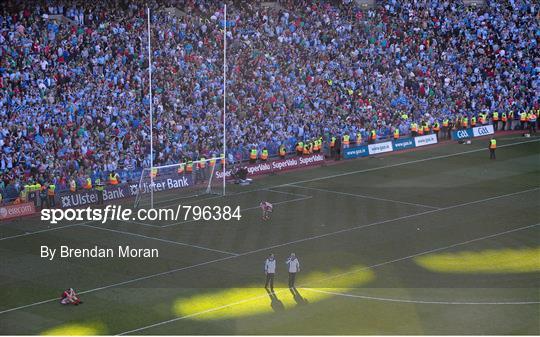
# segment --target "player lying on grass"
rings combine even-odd
[[[65,290],[62,294],[60,303],[64,305],[71,304],[77,305],[83,303],[80,299],[78,295],[76,293],[73,288],[68,288],[70,289]]]
[[[262,219],[265,220],[269,220],[270,218],[270,214],[271,214],[273,210],[273,206],[271,203],[264,201],[260,203],[260,206],[262,210]]]

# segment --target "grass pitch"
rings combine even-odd
[[[159,207],[175,207],[180,203],[239,206],[243,209],[241,221],[202,221],[155,223],[112,222],[104,223],[63,223],[50,226],[35,217],[0,223],[0,333],[7,334],[532,334],[540,335],[540,209],[540,143],[537,138],[526,139],[509,136],[498,138],[497,161],[490,161],[486,141],[477,139],[469,146],[448,143],[415,151],[349,161],[341,164],[265,177],[246,187],[231,186],[228,197],[178,200],[173,192],[156,195]],[[115,247],[119,245],[160,249],[158,259],[40,259],[40,246]],[[265,292],[263,266],[266,255],[276,253],[278,265],[275,294]],[[302,265],[295,293],[288,290],[285,259],[291,251],[296,253]],[[59,305],[57,298],[67,286],[77,289],[85,303],[77,307]],[[258,203],[263,200],[275,203],[271,221],[261,221]]]

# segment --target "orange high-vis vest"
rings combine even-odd
[[[372,140],[376,140],[376,135],[377,137],[376,133],[375,129],[374,131],[373,129],[371,132],[371,138]]]
[[[429,125],[425,124],[423,127],[425,133],[426,131],[426,133],[429,132]]]
[[[263,149],[261,153],[261,160],[267,160],[268,158],[268,150],[264,149]]]
[[[184,163],[180,163],[180,165],[178,167],[177,172],[178,174],[182,174],[184,171],[185,164]]]
[[[399,139],[399,129],[396,128],[394,131],[393,136],[394,139]]]
[[[494,139],[490,140],[490,149],[496,149],[496,141],[497,140]]]
[[[362,143],[362,138],[361,133],[357,133],[356,138],[356,144],[359,145]]]
[[[118,183],[118,178],[117,180],[116,175],[110,174],[109,177],[109,183],[112,185],[117,185]]]
[[[286,155],[286,150],[284,146],[281,146],[279,149],[279,154],[282,158],[283,157]]]
[[[411,126],[411,131],[413,132],[417,132],[418,130],[417,125],[416,123],[412,123]]]
[[[209,166],[212,167],[214,167],[216,163],[216,159],[217,158],[213,157],[212,158],[209,162]]]
[[[346,133],[343,137],[343,141],[342,139],[344,145],[348,145],[351,143],[349,142],[350,136],[347,134]]]
[[[256,160],[257,158],[257,151],[256,149],[252,149],[250,152],[250,159],[252,160]]]
[[[423,135],[424,133],[423,128],[421,127],[419,127],[417,132],[418,132],[419,135]]]
[[[186,166],[186,172],[190,173],[193,172],[193,165],[192,161],[189,161]]]

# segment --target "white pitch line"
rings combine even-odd
[[[362,299],[376,301],[395,302],[399,303],[420,304],[452,305],[523,305],[540,304],[540,301],[528,301],[506,302],[471,302],[449,301],[438,301],[416,300],[401,299],[395,298],[377,297],[362,295],[357,295],[348,293],[328,291],[318,289],[308,288],[299,288],[299,289],[312,292],[328,294],[332,295],[339,296]]]
[[[268,187],[267,191],[277,193],[288,195],[304,197],[310,197],[312,196],[296,193],[294,193],[283,191],[274,190],[269,188]]]
[[[124,281],[119,283],[107,285],[101,287],[79,292],[81,294],[89,293],[101,290],[132,283],[160,276],[172,274],[177,272],[195,268],[206,265],[256,253],[262,251],[306,241],[356,230],[368,227],[382,224],[407,218],[411,218],[452,208],[465,206],[482,202],[533,191],[531,190],[538,190],[539,188],[497,196],[453,206],[446,208],[435,210],[431,210],[393,219],[386,220],[370,224],[363,225],[328,233],[322,235],[314,236],[268,247],[242,253],[238,253],[238,255],[221,258],[197,264],[179,268]],[[58,298],[53,298],[51,299],[42,301],[0,311],[0,314],[2,314],[58,300]],[[527,228],[537,226],[538,224],[516,229],[521,230]],[[467,242],[472,242],[475,240],[468,240]],[[459,244],[455,244],[450,247],[458,245]],[[413,255],[406,258],[414,257]]]
[[[77,226],[88,223],[93,222],[94,221],[87,221],[87,222],[71,224],[67,225],[50,228],[45,229],[16,235],[5,237],[0,238],[0,241],[11,239],[15,238],[28,236],[31,235],[38,234],[46,232],[58,230],[71,227]]]
[[[397,259],[387,261],[359,269],[354,271],[342,273],[322,278],[318,280],[318,282],[327,280],[347,274],[375,268],[380,266],[398,262],[419,256],[428,254],[466,244],[495,237],[537,226],[540,224],[535,224],[514,229],[485,236],[439,248],[429,250],[422,252]],[[174,318],[142,327],[117,334],[118,335],[126,335],[156,327],[182,320],[201,315],[244,303],[267,297],[269,295],[266,294],[249,298],[244,300],[224,305],[198,312],[188,315]],[[274,293],[280,293],[290,289],[285,288]],[[307,290],[304,285],[301,289]]]
[[[396,203],[412,206],[420,207],[425,208],[438,209],[441,207],[437,207],[421,204],[408,202],[390,199],[375,197],[366,195],[351,193],[344,192],[318,188],[296,185],[294,187],[311,190],[324,192],[329,193],[342,195],[355,197],[375,200],[387,202]]]
[[[148,236],[140,234],[117,230],[109,228],[90,225],[82,225],[82,226],[101,230],[113,232],[126,235],[134,236],[157,241],[183,246],[195,248],[210,251],[228,255],[237,256],[238,254],[230,252],[215,249],[202,246],[194,245],[181,242],[164,239],[161,238]]]

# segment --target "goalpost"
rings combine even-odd
[[[206,176],[206,169],[200,170],[198,166],[207,167],[212,167],[209,173],[208,183],[203,192],[207,194],[212,193],[217,193],[218,187],[212,185],[217,184],[221,184],[221,195],[225,195],[226,191],[226,116],[226,87],[227,57],[226,53],[227,45],[227,6],[225,3],[224,7],[223,30],[223,117],[222,151],[219,162],[222,172],[221,182],[215,177],[216,169],[216,158],[197,161],[192,163],[191,176],[185,172],[179,173],[181,169],[188,170],[187,164],[177,164],[162,166],[154,166],[153,129],[153,106],[152,83],[152,59],[151,36],[151,23],[150,8],[147,7],[148,60],[149,84],[149,122],[150,130],[149,134],[150,140],[150,168],[143,168],[138,186],[135,203],[135,207],[139,207],[143,195],[149,194],[149,204],[150,208],[154,208],[154,193],[163,182],[158,179],[158,183],[154,182],[160,171],[162,176],[167,176],[176,170],[177,177],[182,174],[181,181],[185,184],[191,184],[187,190],[191,190],[193,193],[187,193],[186,197],[196,196],[201,194],[201,189],[196,187],[201,182],[196,179],[192,180],[195,171],[195,179],[199,175]],[[146,179],[150,181],[146,185]]]
[[[174,191],[174,199],[190,198],[208,194],[223,195],[221,180],[216,176],[219,171],[223,167],[221,158],[214,158],[195,161],[191,162],[144,168],[141,173],[137,187],[134,206],[135,208],[146,207],[153,208],[154,205],[153,194],[157,192],[166,191]]]

